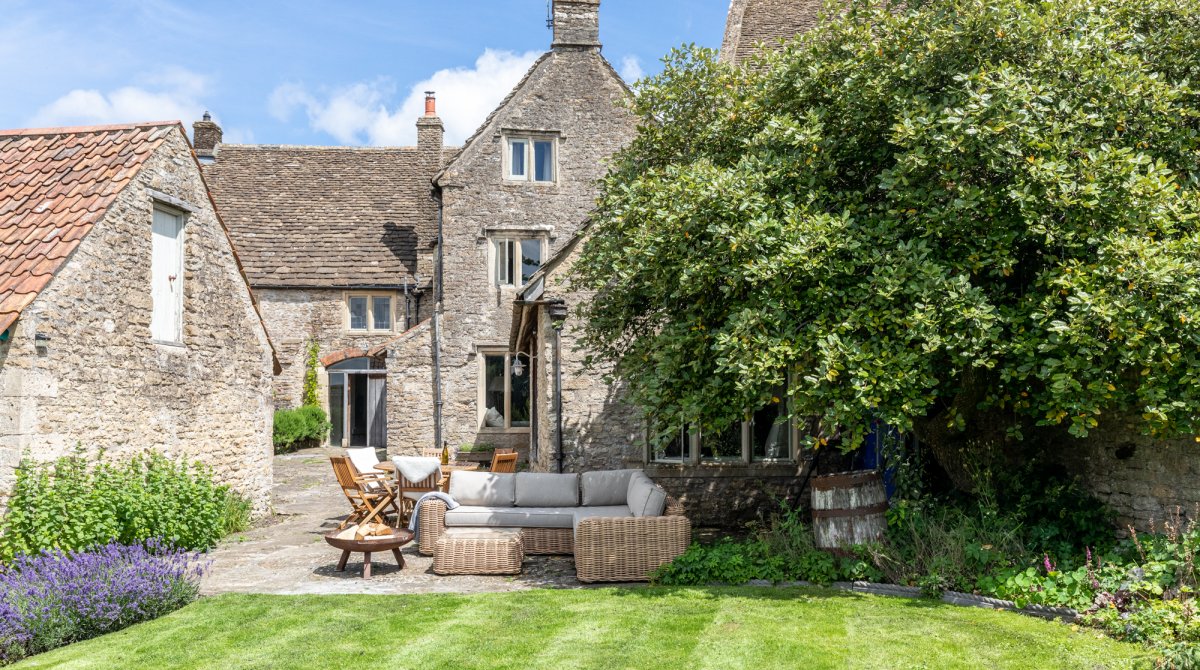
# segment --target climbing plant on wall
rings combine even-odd
[[[319,361],[319,346],[316,340],[315,339],[308,341],[302,394],[302,406],[319,406],[317,391],[318,382],[317,375],[317,368]]]

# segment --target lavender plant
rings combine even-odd
[[[45,551],[39,554],[17,556],[12,564],[0,570],[0,664],[8,663],[67,644],[116,631],[131,625],[156,618],[187,605],[197,597],[200,578],[208,565],[199,554],[173,548],[154,540],[143,544],[128,546],[113,543],[88,551],[71,552]]]

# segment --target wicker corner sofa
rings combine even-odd
[[[585,582],[646,581],[656,568],[671,561],[689,547],[692,529],[680,506],[640,470],[618,470],[573,474],[454,472],[448,492],[461,505],[452,511],[443,500],[428,499],[421,503],[419,552],[431,556],[445,528],[493,527],[519,529],[525,554],[574,554],[578,580]]]

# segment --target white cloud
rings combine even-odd
[[[620,74],[625,81],[631,84],[645,76],[639,60],[636,56],[628,55],[621,60]]]
[[[319,95],[300,84],[289,83],[278,86],[269,97],[268,108],[274,118],[287,122],[298,108],[304,111],[312,128],[347,144],[365,144],[381,146],[411,145],[416,143],[416,121],[424,112],[424,92],[430,90],[437,92],[439,117],[444,121],[447,144],[460,144],[477,129],[487,116],[513,88],[537,58],[538,52],[517,53],[488,49],[476,61],[473,68],[440,69],[427,79],[412,86],[404,100],[396,108],[389,105],[395,93],[395,86],[387,79],[358,83]]]
[[[186,123],[199,118],[205,110],[199,99],[207,93],[208,77],[180,68],[170,68],[141,78],[138,86],[127,86],[105,93],[95,89],[75,89],[39,109],[30,120],[30,126],[57,126],[138,122],[142,121],[179,120]]]

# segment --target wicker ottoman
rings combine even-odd
[[[433,571],[440,575],[460,575],[517,574],[521,572],[524,553],[520,530],[500,528],[446,528],[437,540],[434,551]]]

